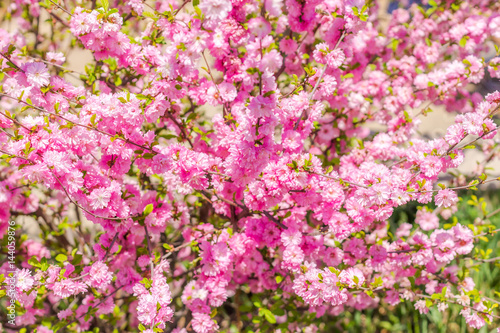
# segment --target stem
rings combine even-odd
[[[147,246],[148,251],[150,258],[151,279],[152,280],[153,280],[154,272],[154,267],[152,251],[151,242],[148,230],[146,224],[144,224],[145,234],[146,234]]]
[[[320,83],[329,65],[325,64],[319,78],[309,96],[308,100],[311,101],[313,97],[315,92],[319,86]],[[336,50],[345,36],[345,31],[342,31],[342,33],[334,48],[332,52]],[[307,109],[304,109],[301,114],[294,127],[294,130],[297,130],[300,121],[304,115],[304,114]]]
[[[54,4],[57,7],[69,15],[72,16],[72,14],[67,10],[63,7],[58,4],[52,0],[49,1]]]
[[[12,96],[0,92],[0,96],[4,96],[11,99],[18,101],[18,102],[30,107],[41,112],[47,113],[54,116],[62,119],[69,123],[73,124],[76,126],[82,127],[90,130],[94,130],[97,132],[115,139],[115,136],[113,135],[98,129],[94,127],[89,126],[73,122],[66,118],[58,114],[48,111],[44,109],[27,103]],[[122,137],[117,137],[117,139],[126,143],[134,145],[138,147],[156,154],[156,152],[150,148],[133,142],[128,139],[120,138]]]
[[[471,306],[467,305],[464,305],[449,299],[446,299],[446,302],[453,304],[455,304],[471,309],[476,312],[479,313],[486,315],[491,316],[495,318],[500,318],[500,316],[498,316],[485,312],[477,310]],[[432,297],[427,295],[421,294],[416,294],[414,295],[418,297],[432,299]]]
[[[70,201],[72,203],[84,211],[96,218],[99,218],[109,220],[116,220],[120,221],[128,218],[130,217],[124,218],[116,218],[100,216],[95,214],[91,212],[85,208],[81,206],[73,200],[67,191],[62,183],[52,170],[50,170],[52,174],[57,181],[60,185],[63,190]]]
[[[325,177],[331,179],[338,181],[343,182],[350,185],[364,188],[368,188],[370,187],[360,184],[343,180],[339,178],[334,177],[319,173],[310,171],[310,173]]]
[[[500,232],[500,229],[497,229],[487,232],[482,233],[475,236],[474,237],[474,238],[478,238],[484,236],[496,233],[496,232]]]
[[[114,237],[110,245],[107,250],[103,259],[105,261],[111,249],[116,241],[118,236],[118,232],[117,232]]]

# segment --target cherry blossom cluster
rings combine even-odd
[[[494,0],[424,1],[425,5],[411,4],[382,15],[378,2],[359,0],[192,0],[15,1],[7,6],[8,18],[18,29],[0,31],[0,234],[6,244],[10,220],[18,222],[16,323],[0,324],[3,331],[86,332],[96,331],[206,333],[221,331],[331,332],[341,314],[410,301],[422,316],[434,308],[459,307],[461,316],[471,328],[499,325],[494,293],[480,293],[474,273],[478,265],[494,265],[497,258],[478,248],[498,231],[482,197],[471,200],[484,217],[472,222],[457,219],[463,193],[500,179],[487,165],[499,157],[496,117],[500,108],[500,91],[481,91],[482,82],[500,79],[500,4]],[[427,114],[440,108],[456,117],[454,123],[437,137],[422,136],[420,125]],[[457,171],[473,148],[482,158],[470,175]],[[396,210],[417,205],[415,217],[401,223],[393,219]],[[1,292],[11,268],[6,259],[0,263]],[[79,67],[79,54],[91,55],[91,62]]]

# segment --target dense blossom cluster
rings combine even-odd
[[[473,175],[461,175],[446,183],[442,178],[465,162],[465,150],[479,144],[487,163],[498,156],[495,115],[500,108],[500,91],[482,94],[473,88],[487,77],[500,78],[500,53],[494,46],[500,39],[500,4],[493,0],[437,1],[395,9],[384,24],[376,2],[359,0],[269,0],[263,1],[237,0],[155,1],[153,6],[140,0],[63,1],[15,1],[8,6],[9,16],[19,27],[19,32],[0,31],[1,75],[0,110],[0,233],[6,241],[11,220],[32,219],[43,237],[24,236],[18,227],[17,321],[3,325],[4,331],[82,332],[111,327],[122,331],[211,333],[223,328],[291,332],[328,330],[324,318],[334,318],[343,312],[411,301],[421,314],[458,305],[469,327],[480,328],[494,321],[497,302],[479,293],[466,263],[489,264],[491,260],[474,252],[475,244],[496,231],[485,219],[473,225],[456,219],[458,191],[491,182],[482,163]],[[455,121],[440,138],[427,138],[419,134],[421,119],[437,105],[456,115]],[[412,202],[420,205],[414,219],[394,227],[389,221],[395,209]],[[69,50],[85,50],[94,57],[81,74],[68,70],[74,56]],[[11,269],[6,259],[0,269],[6,278]],[[51,24],[51,35],[41,30],[42,24]]]

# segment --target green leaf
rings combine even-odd
[[[152,14],[154,13],[148,12],[144,12],[143,11],[142,16],[150,18],[154,20],[158,19],[157,18],[156,15]]]
[[[198,6],[194,6],[195,11],[200,19],[202,17],[202,13],[201,8],[200,10]]]
[[[41,260],[41,267],[40,267],[42,271],[46,271],[49,267],[49,265],[47,261],[47,258],[43,257]]]
[[[395,39],[394,39],[389,43],[388,47],[394,51],[394,53],[397,49],[399,44],[399,40]]]
[[[63,262],[67,261],[68,257],[66,255],[62,254],[58,254],[55,258],[55,260],[62,263]]]
[[[40,263],[37,258],[36,256],[32,256],[28,261],[28,265],[29,264],[35,267],[40,267]]]
[[[73,258],[72,263],[73,265],[77,265],[80,264],[83,258],[84,257],[80,254],[75,254]]]
[[[108,0],[101,0],[102,6],[105,12],[108,12],[109,8],[109,4]]]
[[[63,328],[67,326],[69,324],[64,320],[62,321],[61,321],[56,324],[51,328],[54,333]]]
[[[144,216],[148,216],[153,210],[154,207],[153,204],[148,204],[145,208],[143,214]]]
[[[464,38],[463,36],[459,42],[459,46],[461,47],[465,47],[468,39],[470,38],[468,36],[464,36]]]
[[[150,288],[152,285],[152,281],[147,278],[142,278],[144,279],[140,281],[138,281],[142,284],[147,288]]]
[[[274,324],[276,323],[276,318],[275,316],[271,311],[267,309],[263,309],[263,313],[265,318],[269,323]]]
[[[143,157],[141,158],[146,159],[152,159],[155,155],[151,153],[147,153],[141,156]]]
[[[441,299],[442,295],[441,297],[441,294],[433,294],[432,296],[431,294],[431,299]]]

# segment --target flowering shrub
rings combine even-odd
[[[212,332],[221,331],[300,332],[333,331],[332,321],[343,313],[411,301],[420,314],[457,305],[468,326],[478,329],[497,319],[495,294],[480,293],[472,278],[476,267],[496,262],[490,251],[478,251],[478,242],[488,242],[497,230],[488,220],[499,210],[489,211],[480,197],[470,201],[483,214],[474,223],[457,219],[458,190],[471,190],[499,179],[484,166],[498,156],[497,126],[493,119],[500,107],[500,91],[482,95],[475,90],[486,77],[499,78],[500,3],[486,0],[431,0],[394,10],[385,22],[375,1],[351,0],[267,0],[262,2],[242,0],[159,0],[152,4],[138,0],[62,1],[14,0],[5,8],[10,30],[0,30],[1,75],[0,146],[0,231],[3,241],[2,277],[4,318],[12,297],[17,318],[2,323],[4,332]],[[458,115],[443,137],[425,138],[418,132],[421,119],[437,105]],[[391,232],[389,220],[395,208],[420,203],[416,216]],[[468,148],[478,149],[484,160],[470,176],[456,173]],[[73,51],[84,49],[93,56],[82,74],[71,70]],[[20,226],[24,220],[38,227],[31,234]],[[8,289],[9,274],[17,276],[14,292]]]

